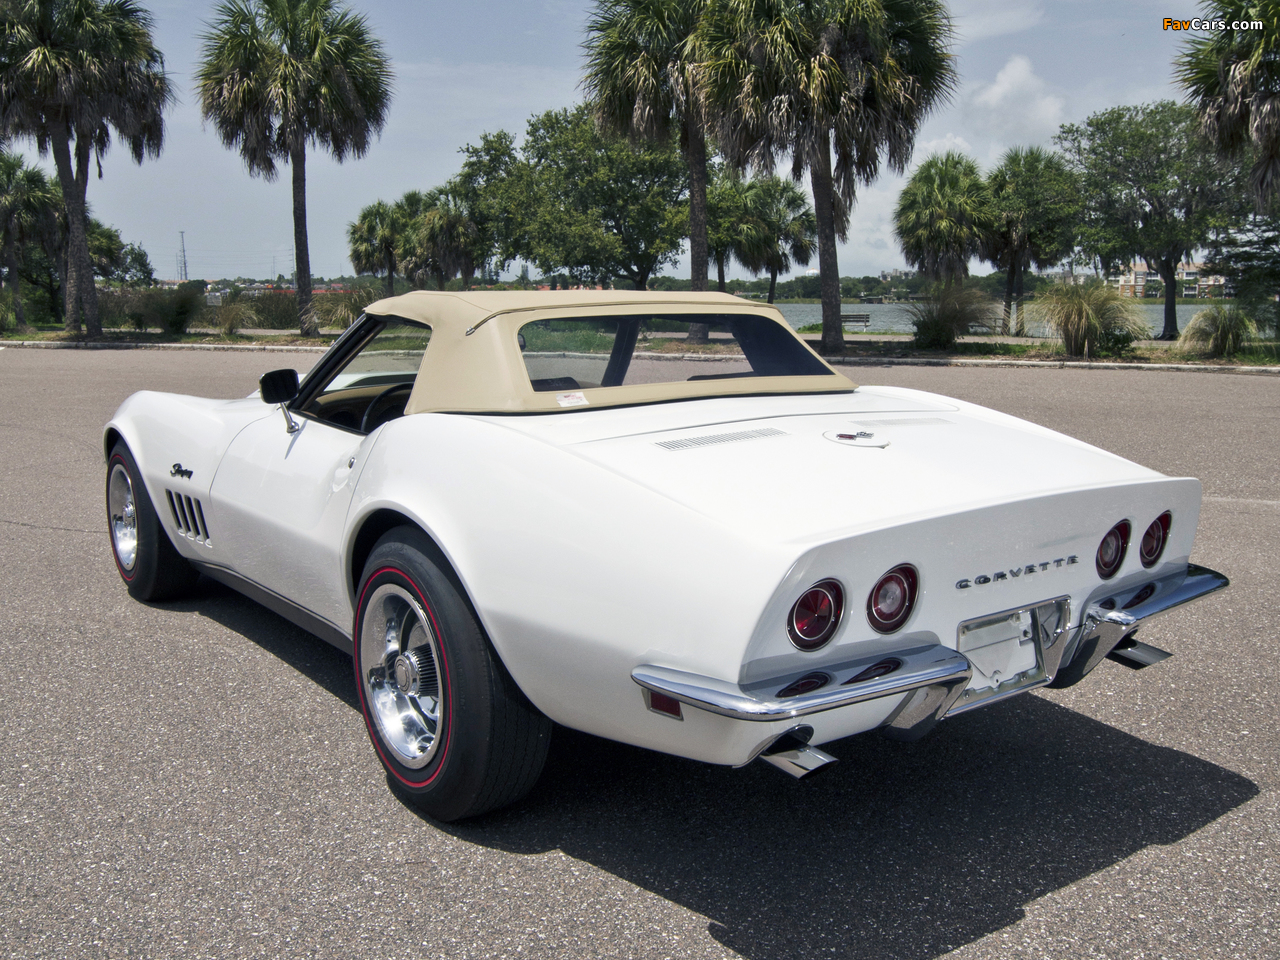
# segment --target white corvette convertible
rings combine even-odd
[[[817,357],[771,309],[720,293],[414,293],[373,303],[300,383],[293,369],[265,374],[259,396],[233,401],[144,392],[128,398],[105,429],[107,515],[116,563],[131,594],[146,601],[178,596],[202,573],[231,586],[351,654],[371,742],[393,782],[435,818],[457,820],[516,800],[538,779],[554,722],[628,743],[717,764],[743,765],[760,758],[800,777],[832,761],[819,745],[874,728],[904,740],[924,735],[939,719],[1044,685],[1070,686],[1108,657],[1138,668],[1168,656],[1134,637],[1146,619],[1228,585],[1224,576],[1188,563],[1199,515],[1200,482],[1167,477],[1037,425],[963,402],[905,389],[858,387]],[[817,492],[818,509],[798,492]]]

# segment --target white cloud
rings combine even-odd
[[[962,108],[967,130],[995,141],[993,148],[997,149],[1019,143],[1039,143],[1045,141],[1056,132],[1064,117],[1066,101],[1050,92],[1045,81],[1036,75],[1029,57],[1019,54],[1011,56],[992,82],[973,86],[962,96]]]

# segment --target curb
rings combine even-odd
[[[139,350],[176,350],[221,351],[289,352],[323,353],[328,350],[328,346],[287,346],[248,344],[198,344],[107,342],[39,341],[10,341],[0,343],[0,349],[7,347],[38,349]]]

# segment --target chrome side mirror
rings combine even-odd
[[[259,380],[260,395],[264,402],[270,404],[279,404],[286,423],[287,432],[291,434],[296,433],[300,427],[290,414],[286,404],[297,397],[299,388],[299,376],[295,369],[282,369],[266,373]]]

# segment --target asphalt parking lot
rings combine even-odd
[[[865,736],[827,746],[842,762],[817,780],[796,783],[766,765],[722,770],[558,730],[545,776],[522,806],[465,824],[439,827],[396,800],[366,739],[347,658],[258,606],[210,582],[189,602],[150,606],[130,601],[113,567],[103,517],[101,427],[122,399],[144,387],[222,397],[246,396],[271,366],[309,367],[316,354],[45,350],[0,350],[0,547],[4,569],[0,611],[0,953],[7,957],[357,957],[890,958],[1261,957],[1280,957],[1280,614],[1275,587],[1280,555],[1280,377],[1022,368],[863,367],[849,370],[856,380],[932,389],[1024,416],[1165,472],[1202,478],[1205,498],[1194,560],[1229,575],[1232,588],[1156,623],[1142,637],[1176,657],[1139,673],[1107,661],[1077,688],[1033,693],[949,720],[917,745]]]

